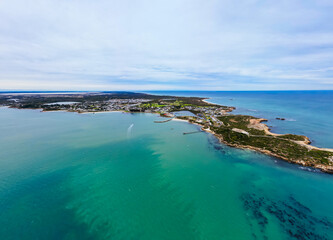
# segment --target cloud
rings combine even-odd
[[[333,34],[332,17],[333,5],[328,1],[320,1],[306,2],[299,0],[292,1],[220,0],[205,1],[201,0],[173,0],[165,1],[131,0],[98,0],[94,1],[82,0],[2,0],[0,4],[0,89],[103,90],[130,90],[187,89],[212,90],[281,89],[333,89]]]

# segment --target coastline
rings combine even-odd
[[[302,166],[305,167],[310,167],[316,169],[318,169],[325,173],[332,174],[333,174],[333,167],[321,164],[314,165],[310,165],[305,162],[306,161],[299,160],[293,161],[283,156],[274,153],[268,150],[266,150],[259,148],[251,146],[245,145],[232,144],[224,140],[222,136],[216,133],[210,129],[204,128],[204,126],[200,124],[196,123],[193,123],[187,120],[181,119],[172,119],[178,121],[186,122],[190,124],[194,124],[200,126],[202,131],[204,131],[213,135],[219,140],[219,142],[228,146],[240,149],[244,149],[251,150],[267,155],[278,158],[293,164],[297,164]],[[319,148],[310,145],[306,145],[315,148],[313,149],[322,150],[328,150]],[[331,152],[333,152],[333,149],[327,149]]]
[[[109,113],[120,112],[124,112],[125,114],[125,111],[103,111],[101,112],[77,112],[80,114],[98,114]]]
[[[209,98],[206,98],[202,99],[202,101],[209,104],[220,105],[220,104],[208,102],[207,99],[211,99]]]
[[[205,128],[202,124],[191,122],[189,120],[181,119],[175,119],[173,120],[179,120],[188,122],[190,124],[194,124],[200,126],[203,131],[213,134],[219,141],[219,142],[231,147],[242,149],[246,149],[255,151],[271,156],[275,157],[293,164],[297,164],[306,167],[311,167],[320,170],[325,173],[333,174],[333,166],[326,165],[322,164],[317,164],[313,165],[308,163],[303,160],[291,160],[285,157],[267,150],[247,145],[235,144],[230,143],[224,140],[222,136],[218,134],[209,128]],[[259,119],[253,119],[252,125],[259,125],[260,129],[265,131],[266,134],[273,137],[278,136],[282,136],[286,134],[281,134],[270,132],[270,128],[266,124],[262,123],[268,120],[260,117]],[[305,135],[306,141],[291,141],[305,147],[309,150],[317,150],[324,151],[333,152],[333,149],[329,148],[321,148],[311,145],[310,146],[310,141]],[[201,100],[207,103],[222,106],[219,104],[209,102],[205,100],[210,98],[206,98]]]
[[[219,142],[231,147],[242,149],[247,149],[252,150],[271,156],[281,159],[290,163],[297,164],[303,166],[315,168],[327,173],[333,174],[333,156],[329,156],[327,165],[321,163],[310,161],[297,157],[287,155],[285,156],[278,154],[279,153],[286,154],[279,151],[277,152],[273,149],[275,153],[269,150],[264,147],[260,147],[248,145],[244,145],[239,142],[234,143],[226,141],[223,137],[222,133],[214,132],[219,129],[212,130],[210,126],[199,122],[195,122],[186,118],[179,118],[182,116],[174,116],[173,121],[187,122],[188,123],[197,125],[201,127],[201,130],[209,133],[214,135],[219,141]],[[333,149],[327,148],[321,148],[310,145],[310,140],[305,136],[301,136],[305,138],[300,141],[299,139],[277,138],[275,137],[280,137],[284,135],[293,135],[291,134],[282,134],[274,133],[270,132],[270,128],[264,123],[268,119],[261,118],[257,118],[250,116],[246,116],[251,118],[247,127],[253,129],[257,130],[264,131],[266,135],[265,136],[261,135],[260,136],[255,133],[250,135],[246,130],[245,132],[248,136],[255,137],[263,137],[282,140],[295,143],[305,148],[309,151],[314,150],[328,152],[333,153]],[[42,108],[43,109],[38,108],[43,112],[69,112],[81,114],[95,114],[119,112],[126,113],[138,113],[136,112],[130,112],[122,110],[102,111],[82,111],[54,110],[46,111]],[[228,115],[228,112],[232,112],[236,107],[228,107],[228,109],[221,111],[224,116],[243,116],[241,115]],[[208,98],[202,98],[199,100],[206,103],[206,104],[219,106],[223,107],[223,105],[212,103],[207,101]],[[164,117],[158,112],[149,112],[153,114],[157,114],[162,117]],[[28,109],[37,110],[36,108],[23,108]],[[240,130],[235,128],[231,130],[233,131]],[[146,113],[145,111],[140,113]]]

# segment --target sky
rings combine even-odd
[[[0,0],[0,90],[206,90],[333,90],[333,0],[265,0],[91,0]]]

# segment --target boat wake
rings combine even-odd
[[[127,132],[127,137],[128,139],[131,135],[132,129],[134,125],[135,124],[132,124],[128,127]]]

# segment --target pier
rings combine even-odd
[[[154,121],[154,123],[163,123],[171,121],[171,120],[175,118],[170,118],[170,119],[159,121]]]
[[[196,133],[205,132],[203,130],[199,130],[199,131],[188,132],[184,132],[183,135],[192,134]]]

